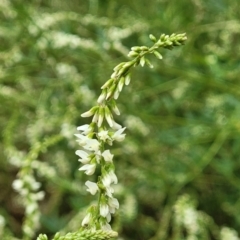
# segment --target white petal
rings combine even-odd
[[[122,126],[121,125],[117,123],[112,119],[112,126],[109,126],[116,130],[118,130],[122,128]]]
[[[96,164],[87,164],[78,169],[81,171],[85,171],[86,176],[87,175],[91,175],[95,172],[96,166]]]
[[[13,181],[12,185],[13,189],[16,189],[14,190],[19,191],[21,188],[22,190],[23,185],[24,185],[22,180],[21,179],[17,179]]]
[[[112,197],[112,193],[114,193],[114,189],[111,187],[107,187],[106,190],[106,195],[110,197]]]
[[[119,183],[118,182],[118,181],[117,177],[113,171],[111,171],[110,170],[109,175],[111,179],[111,182],[115,184]]]
[[[112,180],[111,181],[111,176],[108,174],[104,176],[102,180],[102,182],[105,187],[106,188],[110,187]]]
[[[91,116],[97,111],[98,107],[96,106],[93,107],[88,111],[80,115],[83,117],[90,117]]]
[[[114,126],[113,125],[113,118],[111,113],[108,107],[105,107],[105,117],[110,127]]]
[[[109,150],[105,150],[102,154],[103,157],[106,162],[112,162],[113,157],[114,155],[110,153],[110,151]]]
[[[106,217],[109,213],[109,208],[107,204],[100,204],[100,215],[104,217]]]
[[[123,132],[126,128],[126,127],[122,128],[121,128],[114,133],[112,137],[112,139],[120,142],[124,140],[126,134],[122,134]]]
[[[108,203],[110,208],[110,212],[113,213],[115,213],[115,209],[119,209],[119,203],[117,199],[115,198],[109,198]]]
[[[87,124],[77,127],[77,130],[82,131],[84,135],[85,135],[89,134],[92,130],[92,129],[89,124]]]
[[[102,226],[102,230],[109,231],[113,230],[112,229],[110,225],[111,224],[106,223],[106,224]]]
[[[90,155],[89,154],[82,150],[78,150],[74,153],[77,155],[82,158],[86,158]]]
[[[88,181],[84,184],[88,187],[87,191],[91,193],[93,195],[95,195],[98,190],[99,190],[98,185],[94,182]]]
[[[110,211],[106,217],[108,223],[109,222],[111,221],[111,214]]]
[[[90,151],[94,151],[97,152],[99,150],[100,144],[96,139],[92,139],[88,138],[86,141],[86,143],[87,144],[83,145],[83,148]]]
[[[103,90],[98,99],[97,102],[100,104],[105,100],[107,91]]]
[[[78,138],[77,143],[78,141],[81,146],[82,146],[86,144],[86,140],[89,138],[87,137],[82,134],[73,134]]]
[[[89,212],[84,218],[82,222],[82,226],[88,225],[88,223],[89,223],[91,218],[91,214]]]
[[[98,123],[97,122],[98,127],[101,127],[104,117],[102,114],[99,114]]]
[[[101,140],[105,142],[107,139],[111,139],[110,138],[108,134],[108,131],[105,131],[103,130],[99,132],[98,135],[98,136],[100,139]]]

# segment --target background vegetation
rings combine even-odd
[[[79,227],[87,206],[95,198],[86,193],[84,185],[86,176],[78,171],[79,163],[74,153],[78,148],[74,135],[76,127],[85,123],[80,114],[88,109],[94,104],[100,92],[100,87],[111,75],[113,67],[126,59],[130,47],[137,45],[152,45],[147,35],[151,33],[155,35],[187,32],[188,38],[187,44],[172,51],[162,49],[163,61],[152,60],[154,69],[138,68],[134,71],[130,87],[125,89],[119,100],[119,107],[122,113],[117,122],[127,126],[127,137],[125,141],[114,148],[116,171],[120,183],[116,191],[121,207],[113,222],[113,229],[119,232],[119,239],[157,240],[162,239],[239,239],[240,229],[240,124],[239,120],[240,116],[240,17],[237,0],[183,0],[179,1],[153,0],[144,1],[132,0],[113,1],[113,0],[64,1],[50,0],[25,1],[17,0],[0,0],[0,128],[2,133],[0,137],[0,239],[22,239],[21,226],[24,220],[24,211],[21,198],[12,188],[12,183],[26,159],[31,162],[35,178],[42,183],[41,190],[45,192],[45,198],[40,202],[41,218],[38,233],[42,232],[51,236],[58,231],[75,231]]]

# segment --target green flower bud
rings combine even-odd
[[[153,51],[154,55],[159,59],[162,59],[163,58],[161,54],[157,51],[155,51],[157,50]]]
[[[146,64],[151,68],[153,68],[154,67],[148,59],[146,59]]]
[[[118,99],[120,93],[118,89],[116,87],[114,94],[114,98],[115,100]]]
[[[114,81],[114,79],[112,78],[108,80],[107,81],[101,88],[102,89],[104,89],[110,86]]]
[[[116,72],[119,71],[126,62],[123,62],[119,64],[115,67],[114,68],[113,70]]]
[[[141,50],[142,49],[138,46],[133,46],[135,47],[131,47],[131,50],[136,52],[140,52]]]
[[[150,40],[151,40],[155,43],[157,40],[155,36],[151,34],[149,36]]]
[[[128,55],[128,57],[136,57],[140,54],[134,51],[130,51]]]
[[[107,92],[106,99],[107,99],[113,95],[116,87],[116,84],[112,84],[112,85],[108,90],[107,88]]]
[[[148,51],[149,49],[149,48],[145,46],[142,46],[140,47],[141,51]]]
[[[143,67],[145,64],[145,57],[143,56],[140,60],[140,65]]]
[[[48,240],[48,238],[46,234],[40,234],[37,239],[38,240]]]
[[[166,40],[165,39],[166,34],[165,36],[165,34],[161,34],[160,39],[162,41]]]
[[[124,85],[125,79],[125,77],[121,77],[119,81],[117,86],[119,91],[120,92],[121,92]]]
[[[129,85],[131,79],[131,75],[132,74],[128,73],[125,78],[125,85]]]

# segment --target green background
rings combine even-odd
[[[21,204],[21,199],[11,185],[28,153],[38,145],[42,146],[33,160],[52,170],[48,172],[38,168],[34,169],[35,178],[42,183],[41,190],[45,191],[45,198],[39,203],[42,214],[39,231],[50,236],[61,229],[67,232],[77,230],[85,213],[86,207],[95,199],[85,191],[84,182],[89,178],[78,171],[80,164],[74,152],[79,148],[75,140],[76,127],[86,123],[89,119],[83,119],[79,116],[96,103],[102,84],[108,80],[114,66],[123,61],[128,61],[127,54],[132,46],[151,45],[149,33],[158,37],[163,33],[187,33],[188,39],[185,46],[171,50],[162,49],[163,61],[150,56],[154,69],[139,67],[133,70],[131,85],[124,89],[118,101],[121,116],[115,118],[117,122],[127,127],[125,142],[116,144],[113,148],[117,176],[119,180],[116,195],[120,203],[120,208],[112,223],[113,229],[119,232],[119,239],[157,240],[162,239],[221,239],[221,229],[225,226],[233,229],[240,234],[240,118],[240,17],[237,0],[183,0],[179,1],[155,0],[142,1],[136,0],[103,0],[35,1],[5,0],[0,2],[0,130],[0,214],[6,219],[4,234],[22,239],[21,227],[24,217],[24,209]],[[191,224],[179,223],[176,216],[177,206],[184,200],[194,216],[202,216],[205,221],[199,223],[200,229],[199,233],[191,233]],[[44,148],[43,144],[48,138],[51,143]]]

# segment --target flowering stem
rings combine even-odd
[[[110,220],[111,222],[111,215],[115,213],[115,210],[119,208],[119,204],[117,199],[113,197],[114,189],[112,188],[112,184],[117,184],[117,178],[115,174],[115,169],[113,161],[113,154],[107,149],[107,145],[112,145],[114,141],[123,141],[125,137],[124,130],[127,129],[114,121],[113,114],[120,115],[120,112],[116,104],[116,102],[124,86],[129,84],[131,80],[131,69],[139,65],[153,67],[149,60],[146,57],[147,54],[154,54],[158,59],[162,59],[162,55],[156,50],[162,47],[171,49],[177,46],[183,45],[187,38],[185,33],[183,34],[176,34],[168,35],[162,34],[158,40],[152,35],[149,36],[154,43],[153,47],[139,46],[132,47],[128,55],[132,60],[118,64],[113,70],[114,70],[109,80],[101,87],[102,91],[97,100],[97,105],[81,115],[83,117],[92,117],[92,123],[77,127],[81,134],[76,134],[79,144],[82,148],[82,150],[77,150],[76,154],[80,157],[79,160],[83,165],[79,170],[84,172],[88,175],[94,174],[96,168],[100,167],[101,171],[97,182],[86,181],[85,185],[87,186],[87,190],[94,196],[98,191],[99,195],[97,206],[93,206],[89,207],[86,217],[83,219],[82,224],[83,229],[87,229],[95,231],[100,230],[111,231]]]

